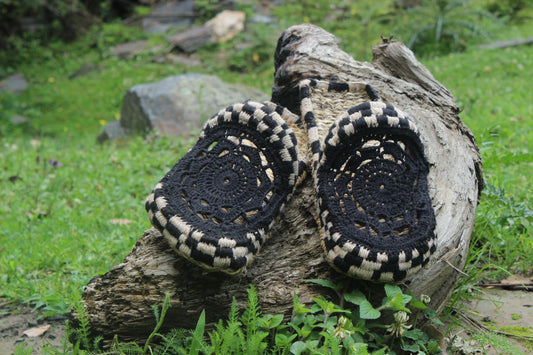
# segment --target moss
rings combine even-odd
[[[514,335],[525,336],[529,336],[529,337],[533,336],[533,331],[531,328],[523,326],[502,326],[504,327],[499,327],[499,330],[506,333]]]
[[[518,320],[522,319],[523,316],[520,314],[512,313],[511,318],[514,320]]]

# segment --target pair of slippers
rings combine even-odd
[[[270,230],[309,168],[315,185],[322,241],[327,261],[337,270],[352,277],[382,282],[399,281],[416,272],[425,265],[436,248],[435,217],[428,191],[427,176],[429,169],[417,128],[411,119],[391,105],[383,103],[371,87],[363,83],[343,83],[305,80],[300,83],[301,117],[272,102],[261,103],[250,101],[229,106],[207,121],[196,144],[156,185],[145,204],[151,222],[163,235],[176,252],[205,268],[232,274],[237,273],[251,263],[268,236]]]

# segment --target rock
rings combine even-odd
[[[18,94],[27,89],[28,85],[27,81],[22,73],[16,73],[7,77],[0,81],[0,92],[5,91],[15,94]]]
[[[10,120],[11,123],[15,125],[26,125],[31,126],[31,121],[26,117],[19,115],[13,115]]]
[[[271,16],[262,14],[258,14],[256,13],[250,18],[250,22],[253,23],[264,24],[269,25],[274,23],[275,22],[275,18]]]
[[[188,67],[202,67],[202,62],[198,59],[194,58],[190,56],[171,53],[166,53],[168,54],[163,54],[155,56],[152,59],[153,62],[158,63],[179,64]]]
[[[78,77],[84,76],[91,72],[96,71],[102,69],[98,65],[86,62],[81,65],[79,69],[74,72],[70,75],[69,74],[69,79],[74,79]]]
[[[187,53],[191,53],[204,46],[210,43],[214,43],[213,36],[209,27],[203,26],[204,27],[192,28],[173,35],[167,36],[167,41],[173,46],[181,51]]]
[[[217,42],[223,42],[233,38],[244,29],[245,13],[241,11],[225,10],[218,14],[212,19],[205,23],[205,26],[210,27],[214,37]]]
[[[119,137],[123,137],[127,135],[127,133],[125,129],[120,125],[120,121],[117,120],[109,123],[105,126],[103,131],[97,138],[97,142],[101,143],[108,140],[113,140]]]
[[[244,29],[245,16],[244,12],[227,10],[223,11],[207,22],[202,27],[192,28],[167,37],[167,41],[179,49],[187,53],[193,52],[199,48],[211,43],[223,42],[233,38]]]
[[[180,28],[187,28],[193,24],[195,0],[186,0],[184,1],[168,1],[155,5],[151,13],[142,20],[142,27],[145,32],[151,34],[159,34],[168,32],[168,31]]]
[[[139,40],[135,41],[123,43],[110,48],[111,53],[116,56],[122,59],[126,59],[131,58],[145,50],[148,45],[148,40]]]
[[[268,95],[259,90],[236,84],[227,84],[215,76],[192,73],[168,77],[156,83],[142,84],[130,88],[125,94],[122,105],[120,122],[114,122],[107,125],[98,139],[101,142],[131,132],[137,132],[146,133],[155,128],[159,133],[169,136],[179,136],[200,130],[207,119],[220,110],[232,104],[250,99],[260,101],[269,99]]]

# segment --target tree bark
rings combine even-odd
[[[257,257],[245,273],[233,276],[205,271],[174,253],[156,229],[148,230],[121,264],[117,265],[104,275],[93,278],[85,288],[83,297],[93,333],[109,340],[116,334],[120,340],[143,342],[155,326],[152,305],[161,305],[166,293],[170,293],[172,302],[162,330],[176,327],[193,329],[202,310],[206,310],[207,323],[211,324],[227,316],[233,297],[241,307],[247,303],[247,287],[252,283],[257,291],[262,313],[283,314],[289,320],[292,311],[293,295],[297,294],[301,302],[310,304],[313,297],[331,296],[326,289],[308,282],[316,278],[347,282],[348,288],[365,288],[369,283],[348,278],[334,271],[324,259],[315,213],[315,201],[312,181],[309,177],[299,186]],[[299,112],[297,82],[306,78],[342,81],[363,81],[373,86],[385,102],[391,103],[409,115],[419,128],[430,166],[429,186],[437,221],[438,248],[428,265],[418,273],[404,281],[401,285],[417,295],[425,294],[431,297],[430,307],[440,312],[444,308],[459,277],[465,262],[480,192],[483,187],[480,157],[473,135],[458,117],[459,109],[451,93],[418,61],[410,50],[401,43],[388,41],[374,48],[373,63],[358,62],[340,49],[334,36],[320,28],[312,25],[299,25],[287,29],[280,37],[275,55],[275,82],[273,87],[272,100],[286,106],[294,112]]]

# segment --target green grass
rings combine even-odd
[[[484,263],[493,263],[512,272],[531,273],[533,262],[533,202],[531,184],[533,180],[533,128],[531,120],[533,116],[533,103],[530,98],[533,87],[533,83],[528,78],[532,74],[533,60],[533,46],[524,46],[498,50],[472,50],[423,61],[436,78],[451,90],[462,110],[461,117],[474,133],[482,156],[484,177],[488,187],[483,192],[477,212],[476,225],[473,238],[476,242],[473,248],[486,248]],[[531,25],[526,28],[533,29]]]
[[[93,276],[104,273],[111,267],[120,262],[149,225],[142,207],[142,201],[158,178],[163,175],[183,152],[185,148],[180,140],[173,142],[169,140],[146,142],[138,138],[101,146],[97,145],[91,136],[75,138],[69,134],[59,138],[40,137],[29,140],[25,137],[3,139],[1,183],[2,187],[0,212],[4,217],[1,223],[2,250],[0,254],[0,264],[3,271],[1,286],[3,296],[47,306],[47,310],[66,313],[80,294],[81,288]],[[113,219],[126,219],[127,225],[113,224]],[[54,158],[62,164],[55,168],[48,162]]]
[[[123,260],[145,229],[150,227],[143,205],[144,199],[161,176],[166,173],[194,142],[195,138],[131,137],[100,145],[95,141],[104,124],[118,118],[123,94],[133,85],[156,81],[168,76],[193,71],[215,74],[229,82],[240,82],[269,92],[273,77],[273,54],[280,31],[267,31],[258,25],[232,42],[200,51],[197,56],[204,61],[203,67],[189,69],[176,65],[152,63],[148,54],[126,61],[107,56],[106,49],[120,40],[143,37],[140,33],[126,31],[127,37],[122,36],[118,25],[111,25],[99,34],[70,45],[54,43],[45,48],[30,44],[23,61],[0,69],[0,75],[20,70],[29,80],[29,89],[18,96],[0,93],[0,240],[0,297],[36,306],[42,316],[68,312],[79,299],[84,285],[94,276],[104,273]],[[465,270],[474,275],[480,270],[494,278],[502,276],[501,269],[489,266],[495,265],[511,272],[531,273],[533,262],[533,201],[531,185],[533,178],[533,103],[531,99],[533,70],[533,46],[522,46],[503,50],[478,50],[471,48],[465,52],[421,59],[435,77],[451,90],[463,111],[461,117],[474,133],[481,151],[487,185],[479,205],[471,250],[472,260]],[[351,40],[355,34],[346,32],[346,24],[336,24],[349,53],[367,55],[364,43],[357,47]],[[501,38],[524,37],[533,30],[533,24],[526,23],[519,26],[504,28]],[[101,68],[82,77],[68,79],[84,63],[97,64]],[[7,122],[14,113],[31,119],[31,126],[16,126]],[[253,46],[242,52],[231,51],[232,46],[244,40],[255,41]],[[51,159],[61,162],[60,167],[50,164]],[[162,39],[153,38],[155,45]]]
[[[166,76],[184,72],[174,66],[156,65],[143,60],[124,62],[111,58],[101,62],[95,52],[69,53],[67,46],[64,52],[55,54],[45,63],[30,63],[20,69],[29,80],[29,89],[18,97],[3,94],[0,99],[3,110],[2,114],[0,162],[1,205],[0,238],[1,296],[32,303],[37,307],[44,306],[45,313],[67,313],[81,294],[82,288],[93,276],[104,273],[112,266],[120,262],[149,225],[143,207],[143,201],[155,182],[172,166],[191,144],[190,140],[154,139],[150,141],[135,137],[102,145],[95,143],[104,123],[118,119],[122,97],[127,89],[136,84],[159,80]],[[100,70],[75,79],[67,78],[84,62],[97,62],[104,67]],[[10,125],[7,121],[15,112],[31,119],[31,127]],[[127,225],[113,224],[113,219],[127,219]],[[52,158],[62,165],[55,167],[50,164]]]

